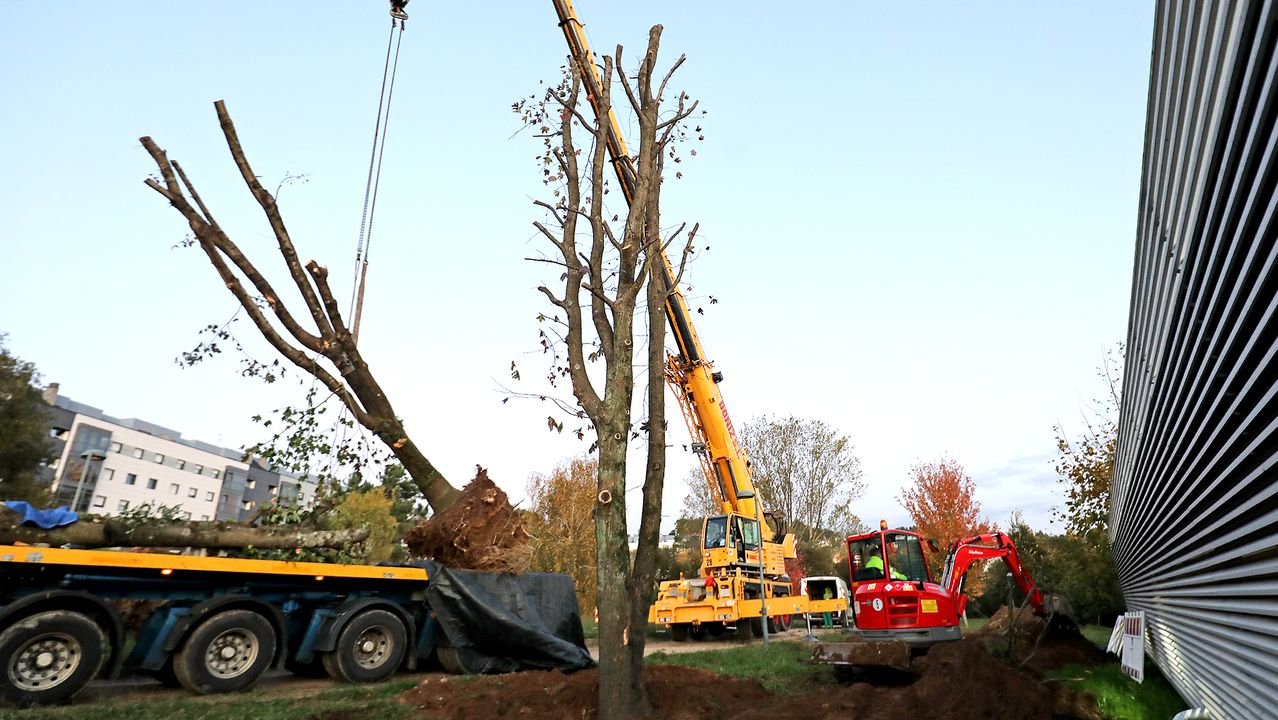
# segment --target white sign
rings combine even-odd
[[[1144,653],[1144,636],[1145,620],[1143,610],[1124,614],[1121,620],[1123,624],[1121,662],[1121,666],[1124,672],[1139,683],[1143,683]]]

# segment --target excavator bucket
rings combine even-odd
[[[850,639],[849,641],[833,643],[818,643],[814,648],[811,663],[818,664],[871,667],[887,667],[905,670],[910,667],[911,651],[910,647],[906,642],[897,640],[876,640]]]
[[[1044,595],[1044,609],[1051,629],[1055,631],[1069,631],[1078,632],[1079,626],[1077,619],[1071,604],[1063,595]]]

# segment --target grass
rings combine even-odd
[[[1097,666],[1066,666],[1049,673],[1049,677],[1056,679],[1069,687],[1092,696],[1097,702],[1102,712],[1111,720],[1164,720],[1187,708],[1174,689],[1153,663],[1146,661],[1144,683],[1137,683],[1124,674],[1118,662],[1111,662]]]
[[[287,695],[288,688],[268,687],[239,694],[201,697],[184,695],[141,699],[136,697],[97,701],[80,705],[24,710],[0,709],[0,720],[97,720],[114,717],[136,720],[272,720],[323,720],[327,717],[347,713],[352,717],[367,717],[379,720],[409,720],[417,717],[413,709],[396,703],[395,697],[418,685],[420,678],[406,678],[372,685],[334,685],[305,696]]]
[[[832,682],[832,673],[828,667],[811,665],[809,661],[812,651],[811,644],[789,641],[780,641],[763,646],[757,642],[740,647],[723,650],[710,650],[671,654],[663,652],[654,653],[646,658],[646,663],[653,665],[669,665],[699,668],[730,676],[759,680],[766,689],[777,694],[796,695],[811,690],[811,685]]]

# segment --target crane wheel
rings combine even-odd
[[[186,639],[173,660],[174,673],[183,687],[199,694],[209,694],[241,691],[251,687],[273,662],[276,646],[276,634],[270,623],[260,614],[247,610],[230,610],[217,614],[200,624]]]
[[[32,615],[19,620],[0,633],[0,698],[19,707],[65,703],[84,688],[98,672],[104,660],[107,643],[105,635],[97,623],[82,613],[67,611],[51,611]]]
[[[689,636],[689,625],[682,623],[670,625],[670,629],[671,639],[676,642],[684,642],[688,640]]]

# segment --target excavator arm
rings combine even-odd
[[[718,387],[723,375],[713,371],[712,363],[706,360],[684,297],[678,289],[670,260],[664,251],[660,251],[667,300],[666,313],[678,350],[668,361],[666,377],[678,399],[708,482],[724,511],[751,518],[756,517],[756,499],[747,454],[739,443],[729,414]],[[635,170],[613,109],[602,107],[602,81],[580,21],[570,0],[552,0],[564,35],[597,119],[607,126],[607,151],[627,203],[632,202],[636,184]],[[774,531],[762,520],[761,534],[766,540],[774,537]]]
[[[1002,559],[1016,584],[1026,595],[1036,615],[1046,616],[1048,612],[1043,595],[1035,582],[1021,562],[1016,546],[1008,536],[1000,532],[977,535],[956,541],[951,547],[946,557],[941,584],[955,601],[957,613],[963,615],[967,599],[963,589],[966,573],[977,560]]]

